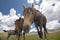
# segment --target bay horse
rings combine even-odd
[[[47,20],[45,16],[38,10],[35,9],[33,3],[31,7],[27,7],[27,9],[25,5],[23,5],[23,10],[24,8],[23,13],[24,18],[23,29],[24,27],[23,31],[24,29],[23,36],[24,40],[25,40],[25,31],[26,33],[25,29],[28,30],[29,30],[30,25],[33,23],[35,23],[36,28],[38,32],[39,38],[42,40],[42,34],[43,36],[42,29],[43,27],[44,29],[44,33],[45,39],[47,39],[46,34],[47,33],[48,33],[46,28],[46,24]]]
[[[17,32],[18,40],[19,40],[21,32],[22,32],[24,20],[24,16],[21,17],[15,21],[15,29]]]
[[[23,16],[21,17],[15,21],[15,29],[13,30],[3,30],[3,31],[8,33],[8,35],[7,40],[8,40],[8,38],[12,35],[16,35],[18,39],[19,40],[21,32],[22,32],[23,27],[24,17]]]

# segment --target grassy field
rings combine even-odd
[[[55,32],[47,34],[47,36],[48,40],[60,40],[60,31],[56,31],[58,32]],[[39,40],[39,38],[37,34],[32,34],[34,35],[26,35],[26,40]],[[7,33],[0,33],[0,40],[8,40],[6,39],[7,37]],[[10,40],[17,40],[16,36],[12,35],[9,39]],[[44,36],[43,39],[44,40]],[[22,40],[22,38],[20,39]]]

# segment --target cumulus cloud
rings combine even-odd
[[[34,9],[35,7],[38,11],[39,10],[39,6],[38,5],[34,5]]]
[[[54,20],[52,21],[47,23],[47,28],[48,30],[52,30],[60,28],[60,23],[58,23],[58,20]]]
[[[34,1],[38,4],[40,1],[41,0],[36,0]]]
[[[60,11],[60,7],[59,9],[60,5],[59,6],[60,2],[60,1],[55,3],[54,11]]]
[[[22,17],[21,16],[20,12],[19,14],[17,14],[18,17]]]
[[[18,17],[20,16],[16,15],[16,10],[13,8],[10,9],[10,14],[6,15],[2,15],[2,12],[0,12],[0,29],[1,31],[4,30],[8,30],[16,28],[15,27],[15,21],[20,18]]]
[[[60,0],[42,0],[45,1],[51,1],[56,2]]]
[[[49,21],[58,20],[60,19],[60,4],[59,6],[60,2],[59,0],[42,0],[41,6],[38,5],[34,3],[34,8],[35,8],[43,13],[46,17],[48,21],[49,23]],[[36,0],[34,1],[37,2]]]
[[[59,20],[60,18],[60,10],[59,6],[60,6],[59,4],[60,2],[56,2],[54,7],[53,5],[52,7],[53,2],[52,5],[50,2],[49,4],[51,5],[46,4],[49,6],[45,6],[45,9],[43,6],[42,10],[42,13],[46,16],[48,21],[57,20]]]
[[[16,15],[16,12],[14,8],[11,8],[10,11],[10,15],[12,16]]]
[[[0,19],[2,16],[2,12],[0,12]]]
[[[34,3],[34,0],[28,0],[26,1],[30,4]]]

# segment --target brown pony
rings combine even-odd
[[[44,30],[44,35],[46,39],[47,28],[46,30],[46,24],[47,20],[46,17],[42,14],[41,13],[41,12],[35,9],[32,3],[32,7],[27,7],[26,9],[25,5],[23,5],[23,9],[24,9],[23,13],[24,17],[24,22],[23,26],[24,30],[23,28],[24,31],[23,36],[24,40],[25,40],[25,31],[26,33],[25,29],[28,30],[28,29],[33,22],[34,22],[38,32],[39,37],[42,39],[42,34],[43,36],[42,29],[43,26]]]
[[[22,33],[23,25],[24,19],[22,18],[20,18],[16,20],[15,23],[15,30],[17,31],[18,39],[19,40],[20,36],[21,31]]]
[[[20,18],[15,21],[15,29],[13,30],[3,30],[3,31],[8,33],[8,35],[7,40],[11,35],[15,35],[19,38],[17,39],[19,40],[21,32],[22,32],[24,19],[20,17]]]

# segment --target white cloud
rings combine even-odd
[[[2,18],[2,12],[0,12],[0,21]]]
[[[13,7],[11,10],[10,8],[10,15],[12,16],[16,15],[16,11]]]
[[[40,1],[41,0],[36,0],[34,1],[38,4]]]
[[[56,2],[54,7],[53,5],[52,7],[52,5],[53,4],[49,3],[51,5],[45,6],[42,8],[42,13],[44,13],[44,14],[47,18],[48,21],[56,20],[60,19],[60,7],[59,9],[60,5],[59,4],[60,2]],[[45,8],[44,9],[44,7],[45,7]]]
[[[2,17],[2,12],[0,12],[0,17]]]
[[[35,7],[38,11],[39,10],[39,6],[38,5],[34,5],[34,9]]]
[[[45,1],[51,1],[56,2],[60,0],[42,0]]]
[[[60,1],[55,3],[56,4],[54,8],[54,11],[60,11]]]
[[[38,29],[34,28],[30,30],[29,33],[33,32],[37,32],[37,30]]]
[[[47,28],[48,30],[52,30],[60,28],[60,23],[58,23],[58,20],[54,20],[52,21],[47,23]]]
[[[18,17],[22,17],[21,16],[20,12],[19,14],[17,14]]]
[[[19,16],[18,15],[16,15],[16,10],[14,8],[10,9],[10,14],[7,15],[2,15],[2,12],[0,12],[0,30],[2,31],[2,30],[10,30],[10,29],[14,29],[15,28],[15,22],[17,19],[19,19]],[[20,16],[21,16],[21,15]]]
[[[28,0],[26,1],[30,4],[34,3],[34,0]]]

